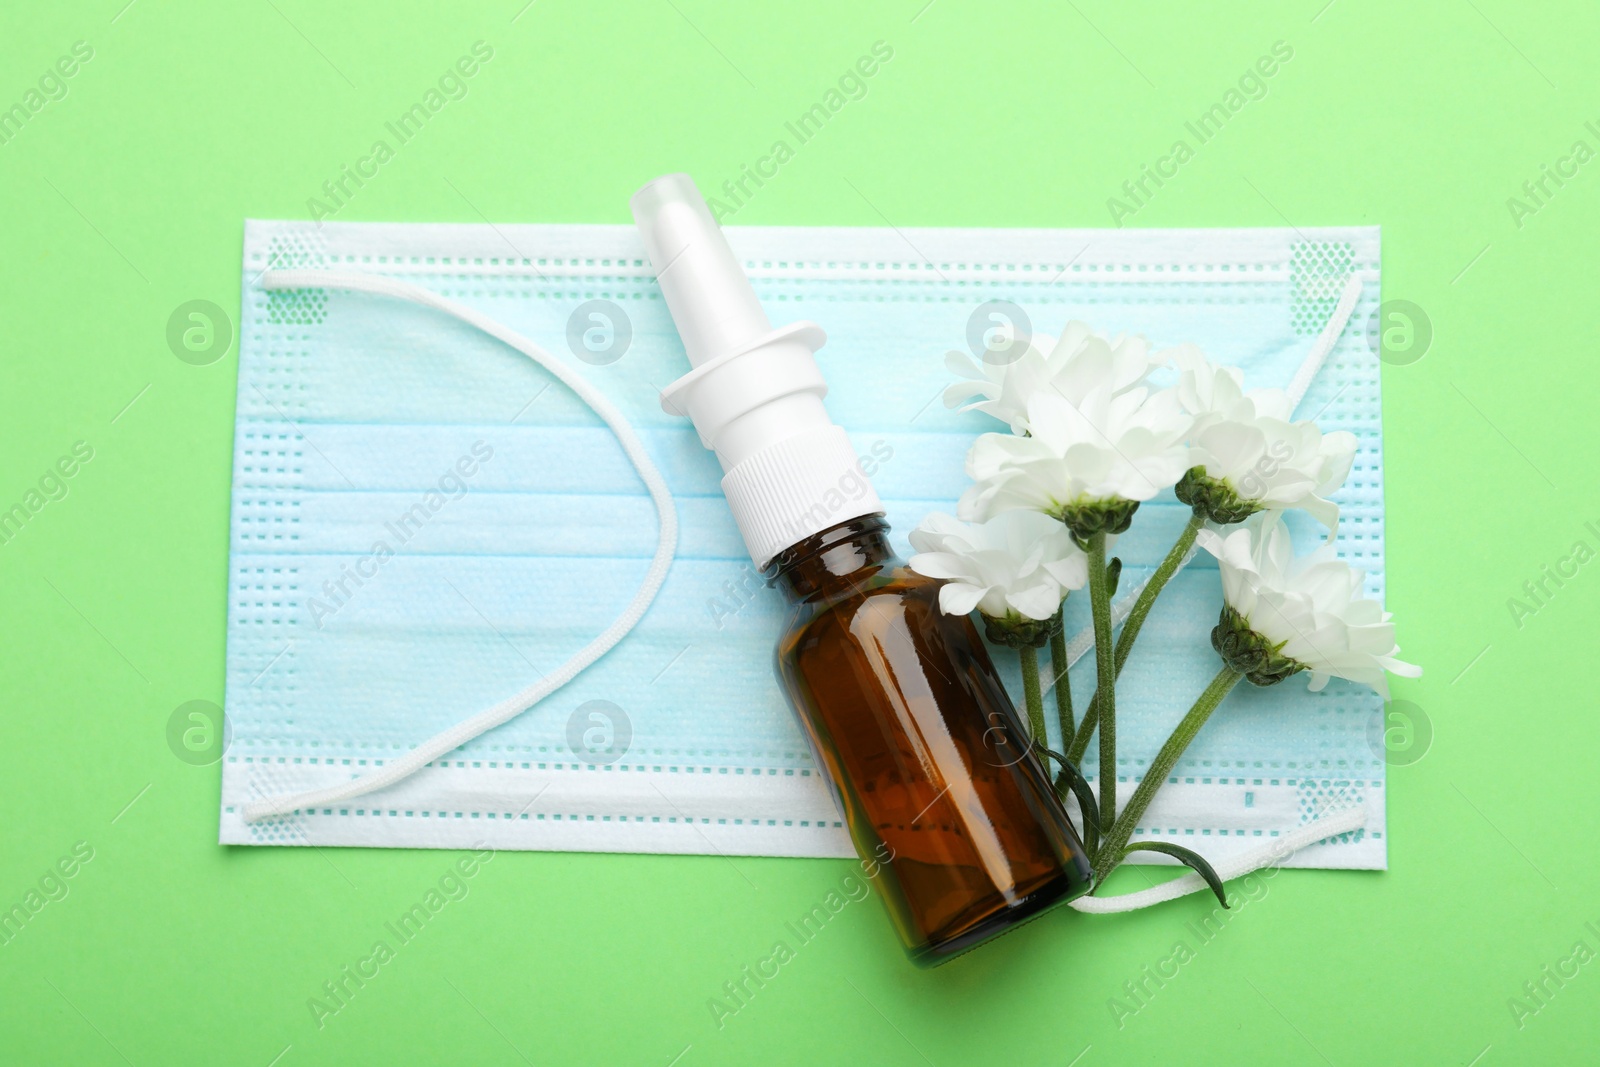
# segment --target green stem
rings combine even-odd
[[[1123,625],[1115,646],[1115,672],[1119,674],[1130,654],[1134,643],[1159,594],[1178,569],[1204,524],[1204,516],[1196,510],[1162,562],[1138,596]],[[1091,701],[1065,753],[1075,764],[1081,761],[1099,719],[1099,696],[1097,691]]]
[[[1120,861],[1123,850],[1155,794],[1165,782],[1188,746],[1213,712],[1243,675],[1224,665],[1169,737],[1144,775],[1125,810],[1106,835],[1094,862],[1096,881],[1102,880]]]
[[[1106,533],[1102,531],[1093,535],[1089,542],[1088,576],[1094,629],[1097,672],[1097,690],[1100,706],[1099,782],[1100,786],[1099,806],[1102,825],[1114,825],[1116,812],[1117,765],[1116,761],[1115,676],[1109,582],[1106,570]]]
[[[1029,644],[1018,648],[1029,727],[1032,739],[1041,745],[1047,744],[1045,721],[1039,671],[1037,649]]]
[[[1064,629],[1058,628],[1051,636],[1051,660],[1054,677],[1054,691],[1063,748],[1069,744],[1075,735],[1065,635]]]

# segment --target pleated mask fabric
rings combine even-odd
[[[246,228],[230,561],[221,841],[238,844],[534,849],[843,857],[854,855],[838,811],[772,674],[784,603],[754,572],[718,487],[721,471],[688,422],[661,413],[656,395],[688,365],[641,246],[631,226],[353,224],[253,221]],[[988,329],[1006,322],[1050,335],[1080,318],[1102,333],[1141,332],[1161,347],[1189,341],[1245,372],[1246,386],[1288,386],[1352,276],[1363,280],[1360,301],[1296,414],[1356,434],[1361,446],[1340,503],[1339,555],[1368,573],[1367,594],[1382,599],[1384,539],[1379,364],[1365,327],[1380,302],[1377,229],[1118,231],[729,227],[728,232],[775,324],[813,318],[830,336],[818,356],[833,417],[848,430],[886,508],[896,546],[929,510],[954,511],[973,437],[1000,425],[943,407],[946,350],[982,348]],[[1320,694],[1295,679],[1266,691],[1240,686],[1211,720],[1147,815],[1148,830],[1222,860],[1294,831],[1337,803],[1365,806],[1365,826],[1297,852],[1285,865],[1379,869],[1386,864],[1381,700],[1337,678]],[[405,280],[478,310],[568,360],[632,422],[671,488],[681,525],[678,555],[653,606],[619,646],[539,705],[394,786],[340,805],[245,822],[245,803],[345,782],[552,671],[608,624],[641,583],[658,537],[652,502],[610,430],[550,375],[482,333],[429,309],[337,289],[268,292],[259,282],[267,269],[363,271]],[[1214,560],[1202,553],[1166,589],[1118,686],[1119,778],[1133,783],[1217,667],[1208,639],[1222,597]],[[1118,545],[1127,590],[1157,565],[1188,516],[1168,491],[1144,506]],[[1089,656],[1071,673],[1080,708],[1095,685]],[[1290,515],[1301,551],[1324,534],[1305,516]],[[1066,610],[1069,631],[1088,625],[1086,597],[1073,595]],[[995,651],[1014,694],[1021,692],[1012,655]]]

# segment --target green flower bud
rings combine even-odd
[[[1230,606],[1224,606],[1217,625],[1211,633],[1211,643],[1227,666],[1241,674],[1253,684],[1264,687],[1276,684],[1301,671],[1309,666],[1285,655],[1280,651],[1286,642],[1273,643],[1250,628],[1248,621]]]
[[[1174,491],[1179,500],[1191,506],[1219,525],[1231,525],[1242,521],[1263,508],[1258,501],[1242,499],[1225,479],[1213,479],[1206,474],[1204,467],[1197,466],[1190,469],[1177,484]]]
[[[1134,514],[1139,506],[1139,502],[1116,497],[1075,504],[1062,505],[1052,514],[1065,524],[1081,546],[1086,548],[1089,540],[1097,533],[1120,534],[1129,529]]]
[[[1015,612],[1008,612],[1006,616],[998,618],[983,614],[986,635],[991,642],[1011,648],[1033,647],[1040,648],[1047,644],[1051,637],[1062,631],[1062,613],[1058,610],[1050,619],[1041,621],[1026,618]]]

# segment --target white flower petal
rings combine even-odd
[[[1290,536],[1279,512],[1268,510],[1224,535],[1201,529],[1195,543],[1217,558],[1227,604],[1246,619],[1251,629],[1309,668],[1311,690],[1320,690],[1332,675],[1372,687],[1387,698],[1386,670],[1407,677],[1420,677],[1421,668],[1398,660],[1393,627],[1380,605],[1362,596],[1363,574],[1333,556],[1331,547],[1324,545],[1307,557],[1294,559]]]
[[[946,367],[962,380],[944,393],[947,406],[966,404],[966,410],[980,410],[1009,424],[1014,433],[1035,432],[1028,409],[1031,401],[1039,395],[1053,395],[1075,406],[1097,388],[1115,394],[1143,387],[1149,371],[1165,362],[1166,353],[1153,354],[1147,341],[1141,336],[1120,336],[1111,341],[1096,334],[1086,323],[1074,321],[1068,323],[1057,340],[1038,333],[1026,339],[1026,346],[1012,359],[975,363],[956,350],[946,355]]]
[[[966,560],[952,553],[934,552],[923,552],[912,556],[908,563],[915,571],[928,577],[951,580],[973,576]]]
[[[1044,568],[1064,590],[1070,591],[1083,588],[1088,578],[1087,556],[1081,552],[1070,557],[1044,562]]]
[[[1353,435],[1342,431],[1324,435],[1313,421],[1290,422],[1291,404],[1283,390],[1262,388],[1241,393],[1242,376],[1236,368],[1213,365],[1193,346],[1182,346],[1173,354],[1180,373],[1175,391],[1185,411],[1193,415],[1194,463],[1204,467],[1209,478],[1226,483],[1241,499],[1275,511],[1302,507],[1330,527],[1330,541],[1337,513],[1329,510],[1328,499],[1342,484],[1350,469],[1357,442]]]
[[[1051,581],[1028,588],[1007,593],[1005,599],[1007,604],[1025,618],[1036,620],[1045,620],[1054,615],[1061,603],[1062,593],[1060,586]]]
[[[1337,504],[1317,496],[1308,494],[1299,500],[1299,507],[1327,528],[1327,540],[1330,544],[1336,535],[1338,529],[1340,510]]]
[[[966,378],[983,378],[983,372],[968,354],[959,350],[951,349],[945,354],[945,366],[947,370],[958,376]]]
[[[1087,572],[1086,557],[1061,523],[1037,511],[1015,509],[1000,511],[985,522],[967,523],[940,513],[929,514],[910,536],[914,546],[921,550],[908,561],[913,570],[928,577],[947,580],[940,592],[940,610],[950,614],[965,614],[976,609],[995,619],[1015,614],[1038,622],[1054,615],[1067,591],[1082,585]],[[1065,584],[1062,580],[1076,577],[1077,585]]]
[[[957,615],[971,614],[988,590],[985,588],[958,582],[949,582],[940,589],[939,598],[941,611],[946,614]]]

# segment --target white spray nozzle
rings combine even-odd
[[[784,549],[841,521],[882,510],[845,432],[832,423],[822,402],[827,390],[813,354],[827,339],[815,322],[797,322],[774,330],[741,265],[690,177],[672,173],[646,184],[629,203],[692,369],[661,392],[661,405],[670,414],[690,416],[704,445],[715,452],[725,471],[722,487],[754,561],[761,567]]]
[[[630,205],[650,259],[658,271],[658,281],[693,367],[744,347],[771,331],[771,324],[743,270],[690,176],[681,173],[662,176],[644,186],[631,198]]]

